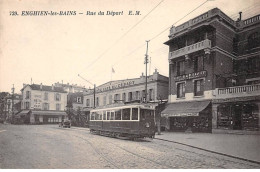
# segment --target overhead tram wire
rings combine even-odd
[[[177,24],[177,23],[183,19],[196,10],[202,6],[209,1],[213,1],[211,0],[207,0],[205,1],[201,4],[188,13],[183,17],[176,21],[173,25]],[[161,32],[155,36],[150,39],[150,41],[154,40],[155,39],[171,27],[168,27]],[[146,45],[145,43],[141,45],[136,49],[130,53],[128,54],[131,54],[140,48]],[[117,61],[117,62],[112,65],[113,66],[121,61],[123,58],[121,58],[121,59]],[[122,56],[125,57],[127,56]],[[99,74],[101,73],[100,71]],[[97,76],[96,74],[95,76]]]
[[[133,29],[139,24],[152,12],[165,0],[162,0],[153,8],[139,21],[129,29],[128,29],[126,33],[125,33],[119,38],[108,48],[99,56],[87,66],[87,68],[91,67],[93,64],[101,58],[114,46],[122,39]]]
[[[212,0],[207,0],[201,4],[197,7],[188,13],[183,17],[181,18],[172,25],[175,25],[176,24],[183,19],[196,10],[202,6],[209,1],[210,1]],[[157,38],[159,36],[166,31],[172,27],[168,27],[161,32],[149,40],[153,41],[152,40]]]

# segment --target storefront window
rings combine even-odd
[[[242,121],[243,129],[248,130],[256,130],[260,129],[258,127],[258,120],[259,122],[258,115],[258,107],[254,104],[244,104],[243,106]]]
[[[218,108],[218,117],[217,115],[218,119],[217,117],[218,121],[218,127],[221,128],[230,128],[230,126],[232,122],[231,107],[228,105],[220,105]]]
[[[253,103],[238,103],[240,102],[233,104],[224,104],[219,106],[218,109],[218,123],[217,121],[218,128],[232,129],[237,130],[235,129],[242,130],[259,130],[259,126],[258,125],[259,121],[258,116],[259,111],[258,106]]]

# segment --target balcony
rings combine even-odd
[[[223,88],[216,88],[214,91],[214,95],[216,99],[225,98],[245,97],[254,96],[260,96],[260,84],[256,84],[254,85],[247,85],[231,87]]]
[[[169,53],[169,60],[182,56],[195,52],[201,50],[205,50],[205,53],[210,52],[206,50],[209,50],[211,47],[211,41],[207,39],[204,40],[196,43],[182,48],[175,51]]]

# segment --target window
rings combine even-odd
[[[115,120],[115,112],[113,111],[111,111],[110,116],[111,114],[110,119],[111,120]]]
[[[29,109],[30,107],[30,102],[25,102],[25,109]]]
[[[48,92],[45,92],[44,95],[44,100],[48,100]]]
[[[129,92],[128,95],[128,101],[132,101],[132,92]]]
[[[120,110],[116,110],[115,113],[115,120],[121,120],[121,110],[119,109]]]
[[[259,47],[260,43],[260,33],[258,32],[256,32],[252,34],[248,37],[248,49],[250,49],[254,48]]]
[[[106,105],[106,96],[104,96],[103,99],[103,105]]]
[[[136,99],[136,100],[140,100],[140,92],[138,91],[136,91],[136,97],[135,95]]]
[[[106,111],[103,111],[103,120],[106,120]]]
[[[112,95],[109,95],[109,104],[112,104]]]
[[[122,120],[130,120],[130,108],[126,108],[128,109],[123,109],[122,112]]]
[[[90,100],[88,99],[86,99],[86,106],[89,107],[90,107]]]
[[[204,57],[202,56],[198,56],[194,58],[194,72],[196,72],[204,70]]]
[[[55,94],[55,99],[56,101],[60,101],[61,99],[61,95],[58,93]]]
[[[132,108],[132,120],[138,120],[138,108]]]
[[[49,110],[49,104],[47,103],[43,103],[43,110]]]
[[[115,101],[120,100],[120,95],[119,94],[115,94],[114,97],[114,101],[117,102]]]
[[[26,99],[30,99],[30,91],[26,91]]]
[[[96,100],[96,106],[99,106],[99,97],[97,97]]]
[[[149,100],[153,100],[153,89],[149,89]]]
[[[56,110],[59,111],[60,111],[60,104],[56,104]]]
[[[196,80],[194,83],[194,95],[196,96],[200,96],[204,94],[204,88],[203,84],[204,80],[202,79],[200,80]]]
[[[180,98],[185,97],[185,83],[184,82],[182,83],[178,83],[177,86],[177,98]]]
[[[177,76],[185,74],[185,61],[184,60],[182,61],[178,61],[177,64]]]
[[[107,111],[107,120],[110,120],[110,113],[111,112]]]
[[[78,102],[76,103],[81,103],[81,97],[77,97],[76,101]]]
[[[125,103],[126,100],[126,93],[123,93],[122,98]]]

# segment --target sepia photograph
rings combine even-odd
[[[0,0],[0,170],[19,169],[43,169],[47,170],[76,169],[101,170],[118,169],[122,170],[173,169],[186,169],[190,170],[201,169],[260,169],[260,0]]]

